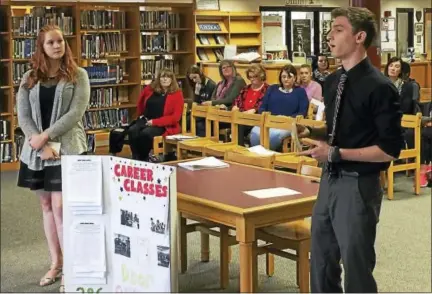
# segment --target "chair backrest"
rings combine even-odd
[[[265,117],[264,126],[261,130],[263,134],[263,139],[262,144],[265,148],[269,149],[270,147],[270,128],[285,130],[287,130],[291,131],[293,122],[295,122],[299,120],[300,116],[295,118],[287,116],[277,115],[279,116],[269,114]]]
[[[429,102],[431,101],[432,93],[432,88],[421,88],[420,91],[420,102]]]
[[[410,115],[404,114],[402,117],[401,125],[405,128],[409,128],[414,129],[414,149],[419,151],[419,155],[420,154],[421,136],[421,122],[422,114],[420,113],[415,114],[417,115]]]
[[[231,124],[231,129],[233,126],[233,112],[219,109],[217,106],[210,106],[207,114],[206,121],[206,137],[211,137],[211,127],[213,123],[213,133],[214,137],[219,138],[220,133],[219,124],[220,122],[227,123]]]
[[[301,164],[299,169],[298,173],[302,175],[314,177],[319,178],[321,178],[322,172],[322,168],[320,167],[315,166],[307,164]]]
[[[251,153],[233,150],[227,150],[224,155],[224,160],[243,164],[259,167],[265,168],[272,169],[274,168],[275,156],[274,154],[269,156],[263,156]]]
[[[182,116],[181,123],[182,121],[181,129],[183,134],[187,132],[187,114],[188,104],[186,103],[184,103]]]
[[[250,126],[252,127],[257,126],[261,128],[262,129],[263,128],[265,119],[268,114],[268,112],[264,112],[260,114],[254,114],[237,111],[233,111],[232,136],[232,141],[236,144],[238,144],[239,128],[241,126]],[[263,132],[260,132],[260,142],[263,142]]]
[[[192,106],[190,119],[191,121],[191,131],[193,135],[196,135],[196,122],[197,118],[206,118],[210,106],[208,106],[198,105],[197,103],[193,103]]]
[[[305,118],[299,118],[297,122],[300,126],[301,125],[312,127],[324,127],[326,124],[325,120],[322,121]]]
[[[310,119],[314,119],[314,113],[318,108],[315,104],[311,103],[309,103],[307,114],[307,118]]]

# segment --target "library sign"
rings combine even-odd
[[[285,0],[285,5],[288,6],[322,6],[322,0]]]

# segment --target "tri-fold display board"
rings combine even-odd
[[[177,292],[177,240],[176,173],[173,167],[110,156],[63,156],[62,160],[64,243],[64,275],[66,292],[92,293],[115,292]]]

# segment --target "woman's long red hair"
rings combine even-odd
[[[61,60],[61,65],[57,76],[58,80],[64,79],[69,82],[76,82],[77,69],[78,67],[76,63],[73,59],[72,53],[70,48],[64,37],[63,33],[59,27],[55,25],[45,25],[40,31],[37,37],[36,44],[36,49],[31,59],[31,65],[32,71],[29,76],[27,82],[27,86],[29,89],[31,88],[40,81],[46,81],[48,77],[48,68],[49,64],[48,60],[49,58],[46,54],[43,47],[44,42],[46,33],[55,30],[59,31],[62,35],[63,39],[65,43],[65,51],[64,55]]]

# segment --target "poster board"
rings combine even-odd
[[[311,55],[311,19],[292,19],[292,40],[293,44],[292,51],[295,52],[305,53],[307,57]]]
[[[111,156],[62,156],[64,252],[64,275],[66,292],[76,293],[177,292],[178,286],[177,277],[178,273],[176,172],[175,167],[166,166]]]

